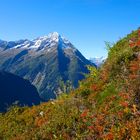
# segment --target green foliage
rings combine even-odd
[[[88,89],[84,88],[86,89],[81,90],[80,94],[82,95],[80,96],[86,97],[87,96],[91,93],[90,90],[91,89]]]
[[[108,52],[109,53],[113,45],[112,43],[108,42],[105,41],[106,49]]]
[[[96,97],[95,97],[98,103],[101,104],[102,104],[105,99],[109,96],[116,95],[118,93],[117,89],[116,89],[114,84],[113,83],[109,83],[108,86],[107,84],[105,90],[101,92],[101,93],[96,95]]]
[[[90,72],[91,73],[86,76],[88,77],[89,75],[92,79],[93,78],[97,77],[98,72],[97,68],[96,68],[92,66],[87,66],[87,67]]]

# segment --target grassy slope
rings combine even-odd
[[[93,68],[91,68],[91,72],[87,79],[81,82],[80,86],[77,90],[73,91],[68,95],[62,95],[59,99],[30,108],[27,107],[23,108],[14,107],[8,112],[6,114],[0,115],[0,138],[3,139],[38,139],[36,140],[45,139],[59,139],[63,140],[76,139],[85,139],[89,140],[96,139],[139,139],[140,137],[140,71],[140,46],[138,41],[140,38],[137,30],[126,37],[118,41],[112,48],[108,48],[109,50],[109,55],[107,60],[100,70],[96,70]],[[134,39],[134,43],[129,43],[130,39]]]

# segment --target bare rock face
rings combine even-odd
[[[41,98],[45,100],[53,99],[62,92],[64,92],[70,87],[75,89],[78,85],[78,81],[84,78],[83,72],[84,73],[88,73],[88,71],[86,65],[94,65],[89,61],[75,48],[71,42],[63,37],[62,37],[56,32],[52,33],[51,33],[47,36],[40,37],[31,41],[26,39],[24,40],[6,42],[8,41],[0,41],[0,70],[3,70],[17,75],[25,79],[26,79],[36,87],[38,91]]]

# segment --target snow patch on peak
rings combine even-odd
[[[59,37],[60,36],[58,32],[52,32],[51,34],[50,32],[48,36],[50,37],[54,36],[52,37]]]
[[[26,40],[20,40],[15,42],[18,44],[10,49],[14,49],[13,48],[15,49],[22,48],[28,48],[30,46],[31,42],[32,41]]]
[[[61,37],[59,34],[60,33],[54,32],[51,33],[47,36],[53,41],[58,42]]]

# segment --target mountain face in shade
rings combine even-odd
[[[40,103],[41,101],[41,100],[36,89],[33,85],[31,85],[29,81],[23,79],[15,75],[5,72],[0,72],[0,112],[5,111],[6,111],[7,107],[10,107],[14,102],[18,101],[18,104],[21,106],[27,105],[28,106],[36,105]]]
[[[27,40],[11,41],[10,42],[4,41],[0,41],[0,69],[5,71],[10,72],[26,79],[30,81],[37,89],[41,98],[48,100],[52,98],[54,98],[62,92],[65,92],[65,85],[67,85],[67,82],[70,87],[75,88],[78,86],[78,81],[84,78],[83,73],[88,73],[88,71],[86,65],[94,65],[89,61],[73,46],[71,42],[63,37],[62,37],[56,32],[53,33],[51,33],[47,36],[40,37],[31,41],[26,39]]]

